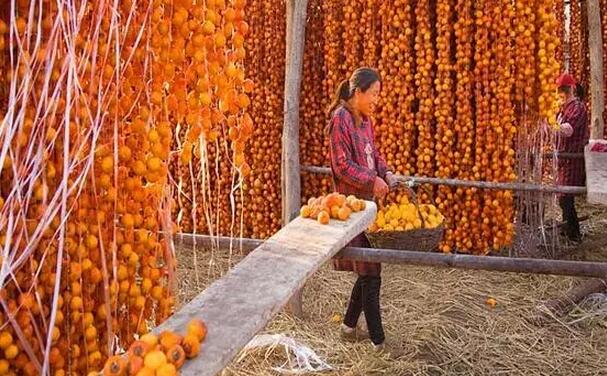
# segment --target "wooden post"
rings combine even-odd
[[[561,296],[551,299],[540,305],[540,313],[532,316],[531,321],[537,324],[546,323],[551,316],[559,316],[564,314],[571,310],[573,306],[577,304],[590,294],[601,293],[607,289],[607,281],[600,279],[592,279],[576,286]]]
[[[603,139],[604,131],[604,123],[603,119],[604,103],[603,66],[603,47],[601,21],[601,13],[599,0],[586,0],[588,20],[588,39],[590,63],[590,82],[591,108],[590,139]]]
[[[282,162],[281,166],[282,184],[282,218],[283,226],[298,216],[301,200],[301,182],[299,148],[299,119],[300,95],[305,39],[305,34],[307,11],[307,0],[287,0],[286,5],[287,22],[286,27],[285,89],[284,96],[284,121],[282,139]],[[296,292],[288,305],[291,312],[298,317],[303,316],[302,301],[302,290]]]

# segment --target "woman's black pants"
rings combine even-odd
[[[575,207],[575,196],[571,195],[564,195],[559,199],[559,203],[562,210],[563,221],[565,222],[565,233],[570,240],[578,241],[581,239],[581,235],[579,222],[577,214]]]
[[[352,293],[346,314],[344,320],[344,324],[351,328],[356,328],[360,314],[364,311],[370,337],[373,343],[378,345],[384,342],[385,338],[381,317],[380,306],[380,298],[381,276],[359,276],[353,288]]]

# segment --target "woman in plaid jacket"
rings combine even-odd
[[[330,158],[335,190],[345,195],[352,195],[368,200],[383,198],[389,192],[389,186],[395,187],[396,180],[374,144],[374,132],[370,116],[378,99],[381,86],[379,74],[371,68],[359,68],[352,75],[349,80],[345,80],[340,84],[333,103],[328,110],[331,119],[328,126],[330,141]],[[358,278],[354,286],[342,327],[342,335],[348,339],[360,340],[369,337],[377,350],[383,349],[385,337],[381,319],[379,299],[381,282],[381,264],[341,259],[334,259],[334,265],[337,270],[354,272],[358,274]],[[351,242],[349,246],[366,247],[370,246],[364,234],[360,234]],[[357,328],[358,318],[364,311],[369,331],[368,334]]]
[[[558,89],[561,99],[561,106],[558,115],[558,151],[569,153],[583,153],[585,145],[588,143],[589,137],[588,117],[585,104],[582,100],[583,91],[577,87],[575,79],[570,74],[562,74],[557,80]],[[585,168],[583,159],[564,159],[558,159],[558,166],[557,185],[576,186],[585,186]],[[559,194],[558,196],[563,218],[565,225],[565,234],[571,241],[581,241],[581,235],[579,223],[575,205],[575,196],[570,194]]]

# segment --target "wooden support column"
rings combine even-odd
[[[299,149],[299,119],[300,97],[307,11],[307,0],[286,0],[286,13],[287,17],[286,26],[285,90],[284,95],[284,121],[282,137],[282,161],[281,165],[282,185],[282,218],[283,226],[298,216],[301,200],[301,182]],[[297,317],[303,317],[302,300],[302,289],[294,294],[288,305],[289,309]]]
[[[285,225],[297,216],[300,208],[301,198],[299,143],[299,110],[304,48],[307,7],[307,0],[288,0],[286,4],[287,8],[287,28],[286,55],[284,105],[284,121],[282,137],[282,212],[283,225]]]
[[[588,40],[590,60],[590,86],[591,108],[590,139],[603,139],[604,133],[604,123],[603,118],[604,104],[603,63],[603,47],[601,21],[601,13],[599,0],[586,0],[588,20]]]

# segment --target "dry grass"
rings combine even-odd
[[[403,354],[398,359],[376,356],[369,343],[354,344],[342,342],[338,337],[339,324],[332,321],[333,315],[343,313],[354,279],[353,275],[333,271],[326,265],[309,282],[304,293],[304,307],[307,317],[302,321],[283,313],[277,316],[266,329],[266,333],[282,333],[308,345],[336,369],[323,375],[545,375],[607,375],[607,322],[604,316],[589,314],[583,304],[564,317],[555,317],[540,327],[527,319],[538,313],[538,304],[561,294],[580,281],[574,278],[385,265],[383,273],[382,302],[383,315],[388,341]],[[187,301],[227,270],[243,256],[229,256],[227,251],[207,252],[197,254],[198,274],[193,266],[191,250],[182,249],[177,253],[181,259],[179,273],[180,301]],[[253,376],[276,375],[270,367],[282,365],[287,358],[284,349],[279,347],[271,350],[256,350],[242,356],[224,371],[224,375]],[[584,225],[588,240],[579,248],[571,251],[570,258],[605,259],[605,243],[603,211]],[[496,298],[497,304],[493,309],[485,303],[488,297]],[[587,306],[596,308],[596,301]]]

